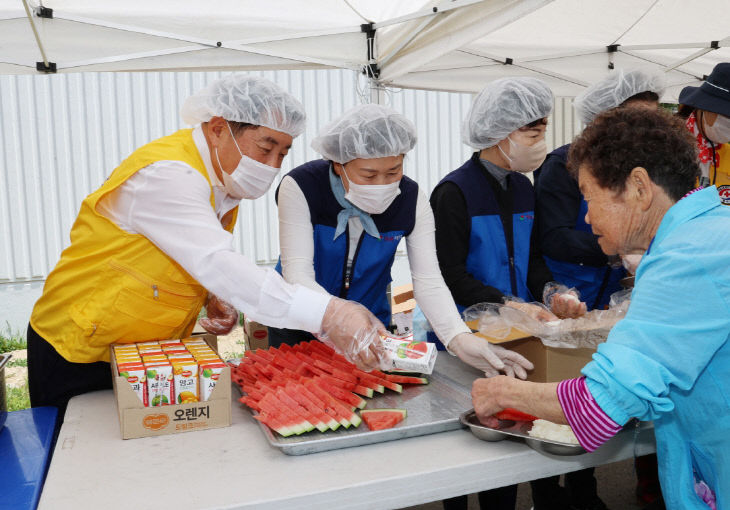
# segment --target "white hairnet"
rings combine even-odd
[[[503,140],[512,132],[532,122],[549,116],[553,107],[553,94],[549,87],[539,79],[527,77],[501,78],[491,82],[477,95],[462,125],[462,142],[478,150],[491,147]]]
[[[181,109],[181,115],[184,122],[193,125],[208,121],[215,116],[221,117],[229,121],[247,123],[272,129],[296,137],[304,131],[306,118],[303,106],[297,99],[274,83],[264,78],[245,74],[234,74],[215,81],[186,99]]]
[[[664,73],[635,70],[626,71],[618,70],[599,82],[593,84],[575,98],[573,105],[584,124],[589,124],[599,113],[618,106],[631,97],[642,92],[655,92],[661,99],[666,87],[666,79]]]
[[[343,164],[358,158],[369,159],[393,156],[408,153],[414,146],[417,139],[415,126],[403,115],[389,108],[375,104],[367,104],[354,107],[322,128],[311,144],[312,148],[325,158]]]

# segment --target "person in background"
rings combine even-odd
[[[703,186],[714,185],[718,188],[719,195],[724,205],[730,205],[730,63],[720,63],[715,66],[712,72],[700,87],[684,87],[679,96],[679,115],[686,119],[686,126],[696,140],[697,147],[699,154],[701,173],[698,184]]]
[[[493,423],[493,414],[508,406],[556,423],[569,424],[581,445],[592,452],[616,433],[632,418],[654,423],[661,486],[667,509],[676,510],[730,508],[730,362],[730,274],[727,263],[730,252],[730,210],[722,205],[715,186],[693,190],[700,172],[694,142],[680,120],[662,111],[620,107],[600,114],[572,144],[568,160],[572,172],[577,172],[580,189],[588,204],[587,221],[599,237],[599,244],[606,255],[644,253],[637,270],[631,304],[624,319],[617,323],[583,370],[581,377],[556,383],[533,383],[500,377],[476,380],[472,389],[473,404],[482,423]]]
[[[606,308],[611,295],[621,289],[619,282],[626,274],[620,263],[616,264],[616,258],[612,261],[603,253],[591,228],[585,221],[587,204],[580,192],[577,180],[571,175],[566,166],[570,143],[550,153],[536,175],[536,231],[544,258],[555,279],[579,291],[589,310]],[[658,108],[658,102],[664,91],[666,82],[663,74],[636,70],[617,70],[604,79],[592,85],[575,98],[573,105],[584,125],[590,124],[597,115],[606,110],[620,106]],[[572,505],[579,508],[606,508],[597,495],[593,468],[565,474],[565,483]],[[656,470],[656,456],[646,456],[636,460],[639,479],[637,495],[643,503],[651,503],[661,496]],[[546,486],[536,494],[550,495],[548,486],[557,491],[557,476],[533,483]],[[541,508],[540,501],[535,501],[536,508]]]
[[[472,334],[461,318],[440,273],[435,248],[433,215],[426,196],[414,181],[404,175],[404,157],[416,144],[415,127],[407,118],[391,109],[377,104],[365,104],[351,109],[321,129],[311,146],[325,158],[309,162],[296,168],[284,177],[277,191],[281,256],[278,268],[286,281],[362,303],[385,324],[390,324],[390,305],[387,295],[395,253],[401,239],[405,239],[416,299],[430,320],[441,342],[463,361],[492,376],[500,372],[524,378],[533,365],[520,355],[498,346],[493,346]],[[270,345],[291,344],[312,337],[306,332],[270,328]]]
[[[233,249],[232,236],[240,200],[262,197],[277,174],[294,138],[304,130],[306,116],[301,103],[274,83],[259,77],[235,74],[216,81],[187,99],[180,111],[185,122],[198,125],[193,129],[184,129],[139,148],[123,161],[100,188],[85,198],[70,234],[71,241],[45,282],[43,293],[34,307],[28,329],[28,360],[30,399],[33,406],[58,406],[62,419],[68,400],[75,395],[112,387],[108,345],[189,336],[202,307],[208,298],[208,327],[220,331],[234,326],[240,310],[258,321],[316,332],[323,339],[364,367],[379,365],[379,321],[361,305],[285,282],[275,271],[259,267]]]
[[[536,170],[544,161],[546,154],[545,132],[548,118],[553,106],[553,94],[545,83],[533,78],[506,78],[491,82],[477,95],[463,124],[462,141],[475,149],[473,156],[461,167],[445,176],[430,195],[436,223],[436,248],[441,271],[455,301],[461,310],[474,304],[486,302],[506,304],[520,308],[542,319],[553,320],[555,315],[528,302],[543,300],[543,291],[553,278],[540,253],[532,231],[534,219],[534,192],[531,181],[524,174]],[[511,486],[479,493],[479,502],[482,509],[514,509],[517,486]],[[584,314],[587,307],[572,295],[555,294],[547,304],[559,317],[575,317]],[[466,508],[467,500],[465,496],[444,501],[444,509]]]

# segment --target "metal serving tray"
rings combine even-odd
[[[500,427],[496,428],[488,427],[481,424],[478,420],[473,409],[472,409],[461,414],[459,418],[462,424],[468,427],[477,438],[487,441],[499,441],[511,437],[518,438],[524,440],[526,444],[537,451],[554,455],[566,456],[583,454],[587,452],[582,446],[568,443],[547,440],[530,436],[528,432],[532,427],[532,422],[520,421],[512,421],[508,420],[500,421]]]
[[[263,423],[258,422],[266,438],[271,445],[288,455],[303,455],[337,449],[371,444],[459,429],[463,426],[459,420],[459,414],[472,407],[469,384],[481,374],[445,353],[439,353],[434,373],[428,376],[429,385],[404,385],[401,395],[386,389],[385,394],[368,399],[366,409],[389,408],[403,408],[407,410],[407,418],[402,422],[393,428],[379,431],[369,431],[364,423],[354,429],[340,429],[322,433],[316,430],[298,436],[282,437]]]

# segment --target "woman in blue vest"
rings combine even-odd
[[[404,156],[416,143],[415,126],[402,115],[386,107],[371,104],[357,106],[325,126],[313,141],[311,146],[325,158],[309,162],[291,171],[282,181],[277,193],[281,254],[279,269],[286,281],[362,303],[385,324],[390,324],[390,306],[386,293],[391,277],[391,269],[399,242],[405,238],[413,280],[415,298],[420,304],[441,342],[463,361],[493,376],[500,372],[524,378],[533,365],[517,353],[489,344],[472,334],[461,318],[440,273],[435,250],[433,216],[426,196],[414,181],[403,175]],[[297,331],[270,329],[271,345],[290,344],[308,338],[308,334]]]
[[[481,302],[506,303],[549,320],[556,318],[543,309],[528,302],[543,300],[544,290],[553,279],[532,237],[535,198],[532,184],[525,174],[533,171],[541,165],[546,155],[545,132],[548,118],[553,106],[553,94],[546,84],[534,78],[505,78],[489,83],[475,99],[462,127],[462,141],[476,150],[470,159],[461,167],[445,176],[430,196],[436,222],[436,247],[442,274],[457,304],[462,308]],[[479,493],[479,501],[483,509],[514,509],[516,485]],[[575,317],[585,312],[585,305],[573,296],[555,294],[548,302],[556,316]],[[445,501],[445,509],[467,508],[466,496]]]

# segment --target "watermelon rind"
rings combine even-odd
[[[407,410],[399,408],[378,408],[376,409],[364,409],[360,411],[360,415],[372,414],[376,414],[380,413],[389,412],[387,413],[397,412],[401,413],[404,420],[407,416]]]

